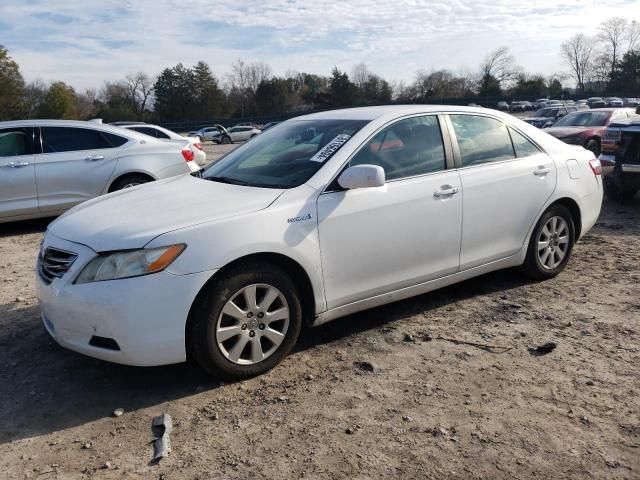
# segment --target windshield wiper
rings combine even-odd
[[[248,182],[233,178],[226,176],[209,176],[207,177],[202,177],[204,178],[211,181],[215,181],[217,182],[237,185],[241,185],[245,186],[250,184]]]

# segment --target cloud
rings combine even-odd
[[[558,53],[560,44],[575,32],[594,33],[600,20],[615,15],[640,18],[640,1],[552,0],[497,0],[490,2],[483,0],[352,0],[345,2],[322,0],[268,0],[252,3],[229,0],[148,0],[100,2],[73,0],[4,0],[0,9],[3,31],[2,41],[20,64],[27,78],[62,79],[78,87],[99,87],[103,81],[122,77],[129,72],[144,71],[155,73],[178,62],[191,64],[204,59],[221,76],[237,58],[266,61],[278,74],[290,69],[326,74],[335,66],[348,70],[355,63],[364,62],[374,71],[390,79],[410,80],[417,68],[443,68],[475,70],[485,53],[502,45],[510,46],[518,61],[528,70],[548,74],[563,69]]]

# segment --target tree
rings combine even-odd
[[[74,89],[70,86],[63,82],[59,81],[53,83],[49,86],[39,110],[39,116],[44,118],[59,119],[73,119],[77,118],[76,101],[76,95]]]
[[[137,72],[139,73],[127,75],[123,83],[126,87],[128,91],[128,97],[129,101],[138,121],[142,121],[149,102],[154,90],[154,80],[150,76],[143,72]]]
[[[254,107],[255,94],[260,83],[271,78],[272,74],[271,67],[267,64],[263,62],[254,62],[248,64],[239,59],[231,68],[231,71],[227,78],[230,96],[239,108],[240,114],[243,117],[247,111],[251,111]]]
[[[20,118],[24,112],[24,107],[23,103],[25,84],[18,65],[8,54],[8,50],[4,46],[0,45],[0,120],[11,120]]]
[[[130,88],[122,81],[105,82],[100,92],[97,96],[96,102],[99,106],[95,115],[101,118],[106,122],[121,121],[130,121],[137,120],[138,115],[135,106],[132,104],[130,96]]]
[[[611,89],[617,92],[625,92],[631,95],[633,95],[640,90],[640,51],[629,51],[623,55],[622,59],[618,64],[611,77],[610,88]]]
[[[595,44],[595,40],[581,33],[573,36],[566,42],[562,44],[561,49],[562,56],[570,69],[571,75],[575,81],[581,94],[585,92],[585,84],[592,66],[592,61]]]
[[[537,98],[546,95],[547,91],[547,83],[542,75],[529,75],[522,73],[518,78],[514,87],[511,91],[511,95],[518,97],[535,97]]]
[[[214,118],[221,116],[226,111],[226,101],[223,91],[219,88],[217,79],[213,74],[208,64],[203,61],[199,61],[193,69],[195,86],[195,98],[196,104],[193,119],[202,120]]]
[[[516,64],[515,59],[510,52],[508,47],[501,47],[486,56],[480,66],[480,71],[481,85],[484,84],[485,89],[496,90],[496,86],[500,89],[504,88],[506,84],[516,79],[521,72],[521,68]]]
[[[606,54],[600,58],[600,62],[606,61],[609,66],[609,72],[612,74],[619,58],[623,52],[621,53],[622,45],[628,36],[629,23],[625,18],[619,17],[613,17],[601,23],[599,27],[599,31],[597,37],[604,45]]]
[[[369,80],[372,75],[365,63],[360,63],[355,65],[352,69],[351,77],[353,82],[359,89],[363,89],[365,85]]]
[[[346,107],[353,106],[357,99],[358,90],[355,84],[351,82],[347,74],[334,67],[329,83],[329,101],[333,106]]]
[[[44,98],[47,92],[47,87],[42,80],[36,80],[25,85],[24,89],[23,106],[24,118],[35,118],[40,110],[41,105],[44,101]]]
[[[287,112],[292,108],[292,91],[293,81],[275,77],[271,79],[262,81],[258,87],[255,97],[256,101],[257,111],[258,115],[269,115]]]
[[[175,67],[164,69],[158,77],[154,86],[155,92],[155,110],[162,121],[179,121],[193,118],[194,113],[197,109],[197,91],[195,79],[195,75],[192,69],[185,67],[182,63],[178,63]]]

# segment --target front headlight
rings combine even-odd
[[[78,284],[134,277],[158,272],[163,270],[173,262],[187,247],[183,244],[178,244],[165,247],[146,249],[131,250],[101,254],[86,265],[74,283]]]

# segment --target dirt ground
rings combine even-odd
[[[640,197],[623,207],[606,201],[597,226],[577,245],[567,270],[554,280],[538,283],[527,281],[516,271],[498,272],[415,298],[357,314],[305,332],[296,351],[270,373],[241,383],[224,384],[188,364],[156,368],[125,367],[92,359],[59,348],[42,328],[34,288],[34,262],[47,220],[0,226],[0,477],[10,479],[212,479],[283,478],[356,479],[389,478],[470,479],[553,478],[632,479],[640,476]],[[171,456],[151,466],[151,418],[166,411],[174,418]],[[545,355],[533,355],[527,348],[554,340],[558,348]],[[451,341],[458,340],[507,347],[489,350]],[[122,417],[111,416],[116,408],[125,409]]]

